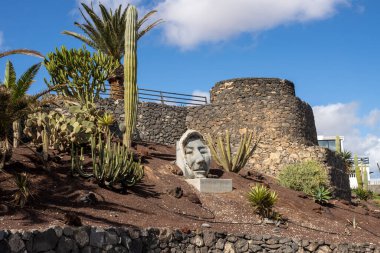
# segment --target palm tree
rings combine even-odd
[[[43,59],[45,57],[39,52],[34,50],[24,49],[14,49],[16,50],[11,50],[3,52],[0,53],[0,58],[11,55],[16,54],[21,54],[33,56],[38,57]]]
[[[125,22],[126,12],[129,7],[129,3],[123,11],[121,4],[114,12],[110,9],[109,11],[103,4],[98,4],[101,12],[101,16],[98,16],[95,12],[92,5],[88,6],[82,2],[82,6],[89,18],[80,10],[81,14],[85,21],[83,24],[77,22],[73,23],[86,34],[84,35],[69,31],[63,31],[62,33],[78,39],[95,49],[112,56],[119,61],[120,66],[108,80],[111,87],[111,97],[115,99],[123,99],[123,67],[121,63],[121,60],[124,54],[124,46]],[[148,19],[158,11],[152,10],[145,15],[139,20],[137,25],[138,35],[138,39],[160,23],[163,21],[159,19],[148,25],[142,28]]]
[[[22,118],[32,111],[37,102],[39,98],[53,90],[56,90],[57,88],[61,88],[62,85],[58,85],[50,88],[44,91],[33,96],[29,96],[25,95],[15,97],[13,91],[4,85],[0,85],[0,171],[4,168],[5,162],[11,158],[12,154],[12,148],[9,144],[8,138],[11,124],[16,121]]]
[[[22,98],[26,96],[26,93],[29,89],[31,85],[34,81],[34,79],[41,65],[41,63],[36,64],[31,67],[24,73],[21,76],[17,81],[16,78],[16,74],[12,62],[7,61],[6,66],[4,83],[2,85],[9,91],[12,101],[18,101]],[[20,128],[21,119],[18,119],[13,122],[13,132],[14,138],[13,143],[13,147],[18,147],[19,141],[21,134],[21,126]]]

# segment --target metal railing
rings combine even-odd
[[[156,90],[139,88],[138,93],[139,101],[146,102],[157,102],[162,104],[177,105],[203,105],[207,104],[207,97],[205,96],[194,95],[178,93]],[[110,95],[110,86],[106,84],[106,92],[101,93],[102,97],[106,96],[106,97]],[[122,95],[124,94],[119,94]]]

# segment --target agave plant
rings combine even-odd
[[[278,199],[278,196],[276,192],[272,191],[265,186],[263,185],[256,185],[252,187],[251,188],[248,194],[248,199],[250,203],[255,209],[257,213],[261,216],[265,218],[270,218],[274,215],[272,210],[274,206],[274,205]]]
[[[332,197],[331,198],[331,193],[330,189],[323,187],[325,186],[321,186],[317,188],[316,188],[313,193],[312,196],[315,202],[321,205],[324,205],[328,203],[328,202]]]
[[[222,166],[224,170],[237,173],[244,167],[248,160],[256,149],[259,141],[259,139],[255,142],[253,142],[253,132],[243,133],[241,137],[237,152],[233,155],[231,151],[230,134],[228,130],[226,130],[225,135],[225,140],[219,135],[216,146],[208,133],[206,136],[206,140],[207,142],[213,157],[218,165]]]
[[[14,177],[14,181],[17,187],[17,191],[13,194],[13,202],[14,204],[23,208],[31,196],[32,196],[30,188],[30,183],[28,179],[28,177],[26,173],[19,173],[21,174],[16,174]]]

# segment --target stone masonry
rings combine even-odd
[[[346,199],[350,198],[349,178],[340,159],[335,156],[334,152],[318,146],[317,137],[312,107],[295,96],[294,84],[286,80],[271,78],[245,78],[243,79],[234,79],[218,82],[211,90],[211,104],[207,105],[189,108],[186,120],[186,127],[200,131],[203,135],[207,133],[216,138],[218,134],[224,134],[225,130],[229,130],[231,134],[231,142],[236,146],[240,139],[240,133],[246,129],[255,131],[261,138],[258,148],[246,167],[247,171],[253,169],[275,177],[281,169],[288,164],[312,159],[323,163],[329,171],[330,183],[336,196]]]
[[[161,104],[149,102],[141,102],[138,106],[138,119],[134,139],[164,144],[173,145],[187,129],[194,129],[204,134],[208,133],[215,138],[227,130],[231,132],[231,140],[235,149],[240,139],[240,133],[248,129],[256,132],[262,136],[257,150],[249,161],[246,170],[256,170],[275,177],[288,164],[312,159],[323,163],[328,170],[330,179],[330,183],[336,197],[350,199],[349,178],[340,159],[336,157],[334,153],[324,148],[318,147],[317,136],[312,108],[308,104],[296,97],[294,85],[291,81],[273,78],[241,78],[218,82],[211,90],[211,104],[200,106],[191,106],[187,107]],[[115,114],[118,123],[122,123],[124,119],[123,100],[100,99],[98,106]],[[120,131],[115,131],[120,135]]]
[[[170,252],[175,253],[208,253],[269,252],[287,253],[298,252],[316,252],[333,253],[338,252],[380,253],[380,246],[368,243],[356,244],[347,243],[343,244],[333,244],[323,241],[312,241],[266,235],[237,235],[208,231],[191,231],[188,233],[184,233],[179,230],[174,230],[167,228],[158,229],[154,228],[142,229],[122,227],[124,228],[116,228],[82,227],[77,228],[71,227],[53,227],[43,231],[16,231],[0,230],[0,253],[11,253],[28,252],[35,253],[40,252],[77,253],[81,252],[85,253],[89,252],[148,253]]]

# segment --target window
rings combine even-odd
[[[327,148],[333,151],[337,151],[336,150],[335,140],[319,140],[318,142],[319,146]]]

